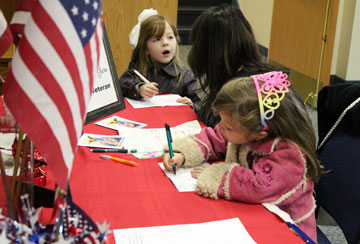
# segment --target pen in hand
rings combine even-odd
[[[150,84],[151,82],[148,80],[135,69],[133,69],[133,72],[142,80],[146,83]]]
[[[121,163],[127,165],[133,166],[137,166],[137,163],[133,161],[123,159],[115,157],[108,155],[100,155],[100,157],[106,159]]]
[[[170,155],[170,159],[174,157],[173,151],[172,144],[171,145],[172,139],[171,135],[170,126],[166,123],[165,122],[165,126],[167,138],[169,150]],[[176,164],[173,164],[172,166],[174,174],[176,174]]]
[[[135,73],[140,79],[146,83],[150,84],[151,82],[147,79],[139,72],[135,69],[134,65],[131,65],[131,69],[129,69],[130,73]]]

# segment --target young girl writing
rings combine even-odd
[[[139,22],[133,29],[130,34],[130,43],[134,49],[132,55],[131,61],[129,65],[129,69],[120,77],[120,82],[122,90],[124,96],[134,99],[150,98],[158,94],[173,93],[182,96],[177,102],[190,105],[196,110],[200,101],[196,93],[197,87],[197,81],[194,77],[192,71],[184,67],[181,63],[178,57],[178,46],[179,36],[176,27],[168,20],[164,17],[158,14],[156,10],[148,9],[142,12],[138,18]],[[131,71],[135,69],[148,79],[149,83],[143,81]]]
[[[192,136],[178,139],[173,142],[174,157],[170,159],[169,152],[164,154],[163,162],[166,169],[171,171],[173,163],[178,167],[194,167],[205,161],[217,161],[226,160],[224,162],[196,168],[192,172],[193,177],[198,179],[196,189],[197,194],[216,199],[220,197],[230,200],[242,201],[252,203],[270,203],[275,204],[288,213],[299,227],[316,242],[316,227],[314,211],[316,206],[313,197],[313,190],[314,184],[320,177],[321,171],[315,150],[315,137],[311,122],[304,108],[289,87],[290,83],[287,79],[287,75],[280,72],[271,72],[246,78],[237,78],[225,84],[217,95],[213,103],[213,109],[222,119],[214,129],[210,127],[203,128],[200,133]]]

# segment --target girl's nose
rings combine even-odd
[[[164,45],[162,46],[167,46],[168,44],[168,42],[165,38],[162,43]]]

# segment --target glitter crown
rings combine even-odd
[[[256,89],[259,103],[261,122],[265,130],[268,130],[268,126],[264,120],[271,120],[274,116],[275,111],[280,105],[280,101],[285,97],[285,93],[289,92],[290,81],[287,80],[288,75],[280,71],[274,71],[276,72],[271,72],[263,74],[251,76],[254,82]],[[263,82],[262,86],[259,82]]]

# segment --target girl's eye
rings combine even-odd
[[[229,131],[232,131],[234,129],[231,127],[226,126],[225,129]]]

